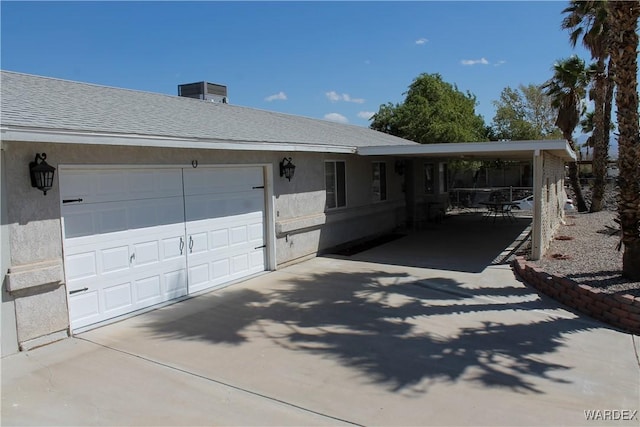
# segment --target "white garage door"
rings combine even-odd
[[[186,232],[188,240],[188,264],[189,292],[195,292],[244,277],[265,270],[266,250],[264,236],[264,221],[265,213],[263,173],[261,168],[212,168],[184,169],[184,182],[186,222]]]
[[[60,171],[65,268],[69,301],[71,328],[76,329],[161,303],[191,293],[214,287],[265,270],[264,225],[264,196],[262,167],[243,168],[151,169],[107,169],[98,171],[86,169],[64,169]]]

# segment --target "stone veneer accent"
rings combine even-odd
[[[527,284],[535,288],[542,293],[553,298],[562,303],[594,318],[633,334],[640,335],[640,298],[629,294],[617,295],[602,293],[599,289],[583,284],[579,284],[567,278],[551,275],[528,263],[524,258],[519,256],[512,263],[514,269],[518,276]]]

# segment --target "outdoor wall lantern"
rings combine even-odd
[[[294,174],[296,166],[292,163],[292,159],[291,157],[287,158],[285,157],[280,163],[280,177],[285,176],[283,177],[287,178],[290,182]]]
[[[405,169],[405,161],[403,160],[396,160],[394,168],[396,173],[401,176],[404,175]]]
[[[35,155],[35,160],[29,164],[31,183],[32,187],[37,188],[42,191],[46,195],[48,190],[52,188],[55,170],[55,168],[49,165],[46,161],[46,153],[39,153]]]

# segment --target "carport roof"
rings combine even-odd
[[[499,158],[505,160],[528,160],[541,151],[546,151],[568,161],[576,160],[576,154],[565,140],[533,140],[531,141],[512,141],[486,142],[406,145],[402,146],[372,147],[364,147],[357,149],[360,155],[374,156],[379,155],[389,155],[415,157],[453,157],[469,160],[494,159]]]

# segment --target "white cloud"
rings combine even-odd
[[[365,102],[365,100],[361,98],[353,98],[348,94],[344,93],[342,94],[338,94],[338,93],[334,91],[329,91],[331,92],[326,92],[326,97],[332,102],[344,101],[347,102],[357,103],[361,104]]]
[[[270,102],[276,100],[287,100],[287,95],[282,91],[279,92],[279,93],[266,97],[265,100],[266,101]]]
[[[376,113],[374,112],[366,111],[362,111],[357,113],[357,116],[360,118],[367,120],[371,119],[371,117]]]
[[[348,123],[348,119],[344,116],[338,113],[329,113],[324,115],[324,119],[327,120],[340,123]]]
[[[466,66],[470,66],[479,64],[483,65],[487,65],[490,63],[489,62],[486,58],[482,57],[481,59],[471,59],[461,60],[461,64]]]
[[[334,91],[329,91],[331,92],[326,92],[326,95],[329,100],[333,102],[336,102],[341,100],[341,96],[337,93]]]
[[[428,41],[428,39],[424,38],[420,38],[415,41],[415,44],[419,45],[423,45],[427,43]]]
[[[505,60],[501,60],[494,64],[495,68],[496,67],[500,66],[506,63],[506,61]]]

